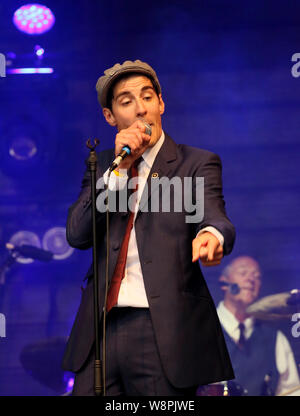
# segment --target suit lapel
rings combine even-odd
[[[159,179],[163,177],[167,177],[171,178],[178,164],[177,145],[166,133],[164,142],[155,159],[146,182],[145,187],[142,194],[140,202],[139,209],[137,216],[138,217],[143,209],[146,205],[150,199],[152,194],[154,193],[159,185]]]

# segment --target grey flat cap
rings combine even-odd
[[[112,85],[117,79],[119,77],[125,74],[134,73],[138,73],[144,75],[148,77],[152,80],[154,87],[159,95],[161,92],[161,87],[156,74],[152,67],[146,63],[139,60],[133,61],[126,60],[122,65],[118,63],[111,68],[104,71],[104,75],[97,80],[96,87],[99,102],[102,108],[107,107],[108,103],[107,101],[108,95],[109,90]]]

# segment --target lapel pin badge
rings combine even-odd
[[[152,178],[158,178],[158,173],[152,173]]]

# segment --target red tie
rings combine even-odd
[[[131,231],[133,227],[135,213],[133,209],[129,216],[127,225],[124,237],[122,243],[114,272],[112,278],[108,292],[107,301],[107,313],[113,307],[117,304],[118,296],[122,280],[124,276],[127,257],[128,247],[130,235]],[[138,175],[137,167],[142,158],[138,158],[134,163],[131,168],[131,177],[137,177]],[[138,181],[135,187],[134,192],[136,192],[138,188]]]

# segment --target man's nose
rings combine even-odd
[[[137,113],[137,117],[143,117],[147,112],[145,105],[146,104],[142,101],[144,100],[137,100],[137,104],[135,105],[137,105],[136,109]]]
[[[251,273],[250,272],[247,276],[247,279],[250,283],[255,284],[256,280],[257,280],[255,275]]]

